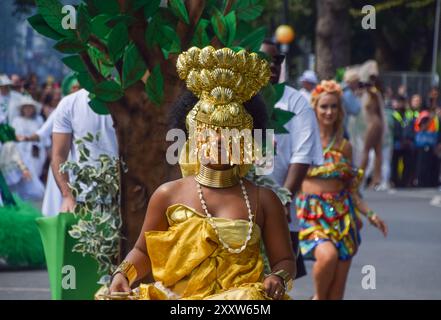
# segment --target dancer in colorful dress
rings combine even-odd
[[[386,237],[387,231],[387,226],[367,205],[360,197],[358,193],[358,185],[361,180],[363,172],[353,167],[351,145],[343,136],[344,111],[342,107],[342,94],[340,86],[335,81],[324,81],[315,88],[312,97],[312,102],[319,124],[325,162],[322,166],[314,167],[310,169],[302,185],[301,191],[296,198],[297,215],[300,220],[301,231],[299,236],[301,249],[304,258],[316,260],[313,269],[313,275],[315,290],[314,299],[343,299],[345,285],[352,258],[356,253],[361,241],[359,231],[362,225],[360,214],[364,215],[368,218],[369,222],[381,230]]]
[[[270,78],[269,64],[255,53],[249,54],[243,50],[237,53],[227,48],[216,50],[211,47],[190,49],[179,56],[177,64],[179,77],[186,80],[187,87],[200,99],[187,116],[189,139],[185,148],[191,153],[182,153],[181,166],[184,178],[169,182],[158,188],[150,198],[145,220],[138,242],[114,274],[110,289],[114,295],[121,291],[128,293],[132,284],[152,273],[155,283],[140,285],[137,291],[140,299],[283,299],[295,274],[295,258],[292,252],[287,222],[281,202],[272,191],[259,187],[243,179],[255,159],[248,162],[251,149],[246,140],[240,145],[240,155],[237,159],[232,152],[235,137],[227,140],[222,131],[226,129],[253,130],[253,118],[242,105],[252,98]],[[264,243],[271,266],[271,274],[265,276],[263,260],[260,251],[261,239]],[[227,164],[219,159],[217,151],[227,151]],[[202,137],[204,129],[212,130],[214,139]],[[217,147],[211,148],[213,141]]]

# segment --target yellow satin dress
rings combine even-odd
[[[264,265],[260,250],[261,232],[259,226],[254,222],[253,232],[245,250],[238,254],[230,252],[222,246],[216,233],[205,216],[194,209],[182,204],[176,204],[169,207],[166,214],[170,228],[166,231],[150,231],[145,233],[148,254],[151,261],[152,271],[155,283],[141,284],[138,289],[139,299],[167,300],[172,299],[257,300],[268,299],[263,287]],[[219,236],[233,248],[239,248],[244,242],[247,235],[249,221],[240,219],[236,220],[221,218],[214,218]]]

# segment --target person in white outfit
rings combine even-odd
[[[316,86],[318,82],[318,79],[314,71],[310,70],[306,70],[299,79],[299,81],[302,87],[299,91],[301,95],[303,95],[308,103],[310,102],[311,98],[311,93]]]
[[[62,203],[62,196],[60,191],[56,183],[51,167],[49,167],[48,173],[41,211],[44,216],[54,216],[58,214]],[[43,141],[47,147],[51,146],[51,139],[54,121],[56,116],[57,109],[55,109],[50,115],[43,125],[35,132],[30,135],[25,136],[17,135],[17,140],[26,142],[29,141]]]
[[[63,98],[58,105],[54,121],[52,136],[52,160],[51,165],[55,180],[61,192],[62,198],[62,202],[59,212],[73,212],[75,206],[78,201],[84,201],[84,193],[75,198],[72,194],[68,185],[69,177],[67,173],[60,173],[59,169],[61,164],[65,162],[68,158],[70,152],[72,161],[79,161],[79,156],[78,146],[73,142],[79,139],[85,137],[89,132],[95,136],[98,132],[100,136],[99,142],[95,141],[91,143],[86,141],[86,146],[90,151],[90,158],[94,159],[98,158],[100,154],[107,154],[113,157],[118,157],[118,152],[117,141],[112,119],[110,115],[99,115],[94,112],[88,104],[90,100],[88,91],[82,89]]]
[[[10,186],[11,190],[19,195],[23,200],[42,200],[44,193],[44,186],[39,177],[40,177],[46,157],[45,147],[41,143],[35,142],[30,142],[26,143],[21,143],[16,145],[17,148],[23,161],[30,171],[32,177],[31,180],[26,180],[22,179],[17,183]],[[13,119],[11,125],[15,129],[15,133],[21,135],[36,131],[43,123],[43,119],[37,114],[41,107],[39,104],[31,98],[26,96],[23,96],[19,104],[18,103],[21,114]]]
[[[280,186],[286,188],[292,193],[293,198],[299,190],[308,170],[311,165],[321,165],[323,162],[322,148],[319,129],[315,114],[308,100],[297,90],[285,84],[284,93],[280,100],[276,103],[275,108],[277,108],[294,113],[294,117],[284,126],[290,132],[287,134],[275,134],[275,142],[276,154],[274,160],[274,169],[270,177]],[[296,278],[306,275],[306,270],[298,246],[298,231],[300,230],[297,219],[294,200],[286,207],[289,223],[290,233],[293,245],[293,249],[297,256],[297,273]],[[279,58],[280,53],[275,43],[266,40],[260,50],[272,58],[270,83],[274,84],[278,83],[280,76],[281,62]]]
[[[12,82],[7,75],[2,74],[0,77],[0,123],[12,123],[13,119],[19,115],[19,104],[23,97],[23,95],[13,90],[11,90]]]
[[[16,135],[21,136],[29,135],[35,132],[43,125],[44,121],[40,115],[41,109],[41,105],[29,97],[23,97],[20,106],[20,116],[16,117],[12,122],[11,125],[15,130]],[[27,141],[17,145],[22,157],[28,166],[32,167],[33,173],[38,177],[42,176],[43,166],[46,160],[47,155],[46,151],[47,141]]]

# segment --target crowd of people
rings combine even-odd
[[[286,85],[282,96],[274,107],[293,113],[294,117],[285,125],[289,133],[275,135],[276,154],[274,170],[270,177],[280,188],[286,188],[292,195],[292,200],[284,203],[270,190],[244,178],[250,167],[244,149],[238,159],[229,159],[228,164],[206,164],[199,159],[196,163],[181,162],[183,178],[169,182],[158,188],[151,197],[138,241],[114,273],[109,288],[96,296],[108,297],[112,294],[130,293],[134,283],[153,273],[155,283],[141,284],[136,290],[137,298],[144,299],[286,299],[292,279],[306,275],[303,259],[316,260],[312,272],[315,292],[313,299],[342,299],[352,259],[358,251],[361,239],[362,215],[386,236],[388,232],[387,224],[370,209],[360,193],[361,184],[378,189],[385,187],[436,187],[439,183],[441,136],[439,125],[441,108],[437,105],[438,91],[433,88],[427,106],[419,95],[407,97],[402,87],[397,95],[381,90],[378,67],[374,61],[347,69],[342,83],[331,80],[320,81],[312,70],[308,70],[299,78],[302,88],[298,90]],[[60,165],[69,158],[78,161],[79,153],[74,143],[74,139],[103,131],[99,146],[91,146],[90,150],[117,156],[117,144],[111,116],[98,116],[88,107],[89,93],[80,87],[74,78],[68,76],[61,85],[50,78],[39,88],[35,76],[23,82],[18,75],[0,75],[0,127],[3,133],[2,148],[14,148],[14,159],[8,159],[19,171],[0,167],[6,179],[0,191],[5,206],[16,206],[12,192],[25,200],[40,200],[44,196],[53,205],[43,205],[43,215],[55,215],[59,212],[71,212],[85,194],[74,195],[69,186],[69,176],[59,171]],[[265,106],[257,93],[268,81],[274,84],[280,82],[281,66],[284,59],[275,43],[267,39],[260,49],[271,59],[270,63],[246,52],[235,53],[229,49],[193,48],[179,56],[177,67],[180,78],[185,81],[189,90],[176,103],[173,114],[180,116],[176,123],[186,123],[187,130],[194,126],[197,132],[209,128],[221,136],[221,128],[266,129]],[[196,154],[212,159],[206,147],[212,141],[197,140]],[[262,254],[268,258],[270,272],[265,275]],[[255,69],[245,71],[240,65],[253,62]],[[206,79],[199,87],[192,86],[202,74]],[[216,81],[218,73],[225,73],[220,86]],[[222,63],[226,58],[231,59],[227,68]],[[253,78],[252,84],[237,80]],[[198,56],[208,57],[206,61]]]
[[[440,124],[441,116],[441,107],[438,103],[439,92],[437,88],[432,88],[425,100],[421,94],[407,95],[405,87],[400,87],[396,94],[391,94],[386,100],[387,123],[392,133],[393,149],[391,163],[391,183],[396,187],[437,187],[440,182],[441,140]]]
[[[7,124],[14,129],[17,142],[16,146],[23,161],[30,173],[30,179],[22,179],[16,183],[10,182],[11,190],[16,193],[24,200],[41,201],[43,197],[48,176],[49,164],[51,159],[52,131],[50,116],[58,105],[63,95],[67,95],[79,89],[78,82],[71,76],[65,78],[63,82],[56,82],[53,77],[48,76],[45,82],[40,85],[35,74],[32,74],[25,79],[16,74],[9,76],[2,74],[0,78],[0,124]]]
[[[384,88],[378,79],[378,68],[374,61],[369,61],[364,66],[350,67],[345,71],[344,79],[341,84],[343,91],[343,105],[345,110],[344,135],[355,145],[354,160],[357,166],[368,171],[367,178],[369,185],[378,190],[393,188],[426,187],[437,187],[441,185],[441,132],[440,128],[441,114],[441,106],[439,102],[439,89],[435,85],[427,94],[421,93],[407,94],[407,89],[403,84],[394,91],[391,87]],[[309,100],[312,90],[318,83],[317,77],[312,70],[307,70],[299,79],[301,87],[300,92]],[[373,163],[368,166],[369,158]],[[366,80],[372,80],[371,84]]]

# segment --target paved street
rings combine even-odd
[[[441,299],[441,192],[433,190],[415,190],[415,191],[379,192],[369,192],[364,195],[373,209],[380,213],[389,225],[389,236],[386,240],[378,231],[366,223],[362,231],[362,243],[360,251],[354,260],[349,277],[345,299]],[[46,271],[26,271],[12,272],[0,271],[0,299],[50,299],[50,295],[47,275]],[[309,275],[295,282],[295,289],[292,293],[295,299],[307,299],[313,294],[312,281]],[[376,290],[364,290],[361,284],[363,276],[362,267],[369,264],[375,268],[376,276]],[[307,266],[310,273],[312,263],[308,262]]]

